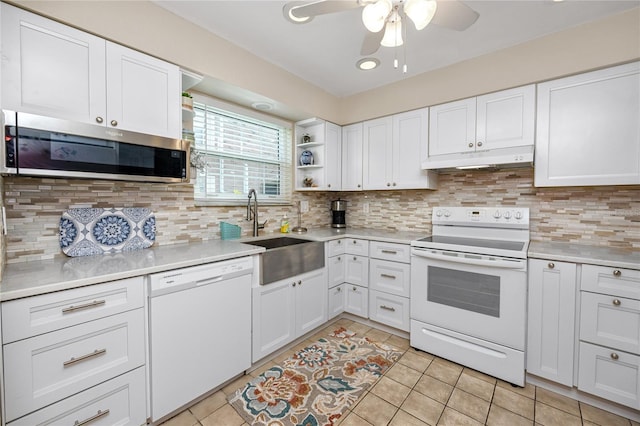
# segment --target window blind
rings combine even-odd
[[[195,147],[205,162],[204,168],[196,171],[196,182],[194,186],[194,199],[200,204],[234,204],[246,203],[249,189],[256,189],[260,203],[277,204],[287,204],[291,202],[292,184],[291,143],[291,126],[259,119],[246,115],[194,100],[194,125]]]

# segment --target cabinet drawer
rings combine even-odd
[[[332,240],[327,242],[327,256],[330,257],[343,254],[345,253],[345,249],[346,241],[348,240],[343,239],[339,239],[337,240]]]
[[[375,259],[370,259],[369,264],[369,286],[371,289],[401,296],[410,297],[410,265],[408,264],[388,261]]]
[[[388,294],[373,290],[370,290],[369,299],[369,317],[370,319],[404,331],[409,331],[410,327],[410,305],[408,297],[404,297]]]
[[[640,301],[612,296],[585,292],[581,292],[581,302],[580,339],[594,343],[629,352],[640,354]]]
[[[369,255],[369,240],[357,239],[350,238],[348,239],[344,239],[345,247],[345,253],[350,254],[365,256]]]
[[[142,365],[145,361],[144,338],[144,310],[139,309],[108,317],[5,345],[3,346],[5,382],[6,420],[10,421],[119,375]]]
[[[2,303],[2,323],[3,343],[8,343],[115,314],[142,307],[144,302],[144,295],[143,276],[127,279],[32,297],[10,301]]]
[[[334,256],[328,259],[328,274],[329,280],[328,285],[330,289],[344,282],[345,280],[345,269],[346,263],[344,254],[340,255]]]
[[[394,243],[390,243],[375,241],[371,241],[369,249],[369,256],[373,258],[398,262],[410,263],[410,245]]]
[[[112,424],[138,426],[146,423],[145,382],[145,374],[143,366],[139,368],[56,403],[34,413],[19,419],[11,423],[12,426],[28,426],[44,424],[55,424],[76,425],[83,424],[90,425]]]
[[[591,265],[583,265],[582,269],[581,290],[630,298],[640,300],[640,271]]]
[[[640,409],[640,357],[622,352],[587,343],[581,341],[579,355],[579,374],[578,389],[636,409]]]

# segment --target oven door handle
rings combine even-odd
[[[486,256],[474,255],[466,255],[462,253],[450,254],[444,254],[443,252],[414,248],[412,251],[412,255],[424,258],[471,265],[494,267],[508,269],[522,269],[526,267],[526,260],[519,259],[491,258],[487,258]]]

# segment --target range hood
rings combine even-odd
[[[524,146],[504,148],[465,153],[459,153],[431,156],[421,164],[422,170],[444,170],[494,168],[529,167],[533,165],[534,151],[533,144]]]

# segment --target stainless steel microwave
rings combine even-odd
[[[4,142],[4,148],[0,152],[2,162],[0,172],[4,174],[12,174],[28,176],[44,176],[66,178],[81,178],[160,182],[186,182],[189,178],[189,142],[180,140],[150,135],[25,113],[9,111],[2,111]]]

